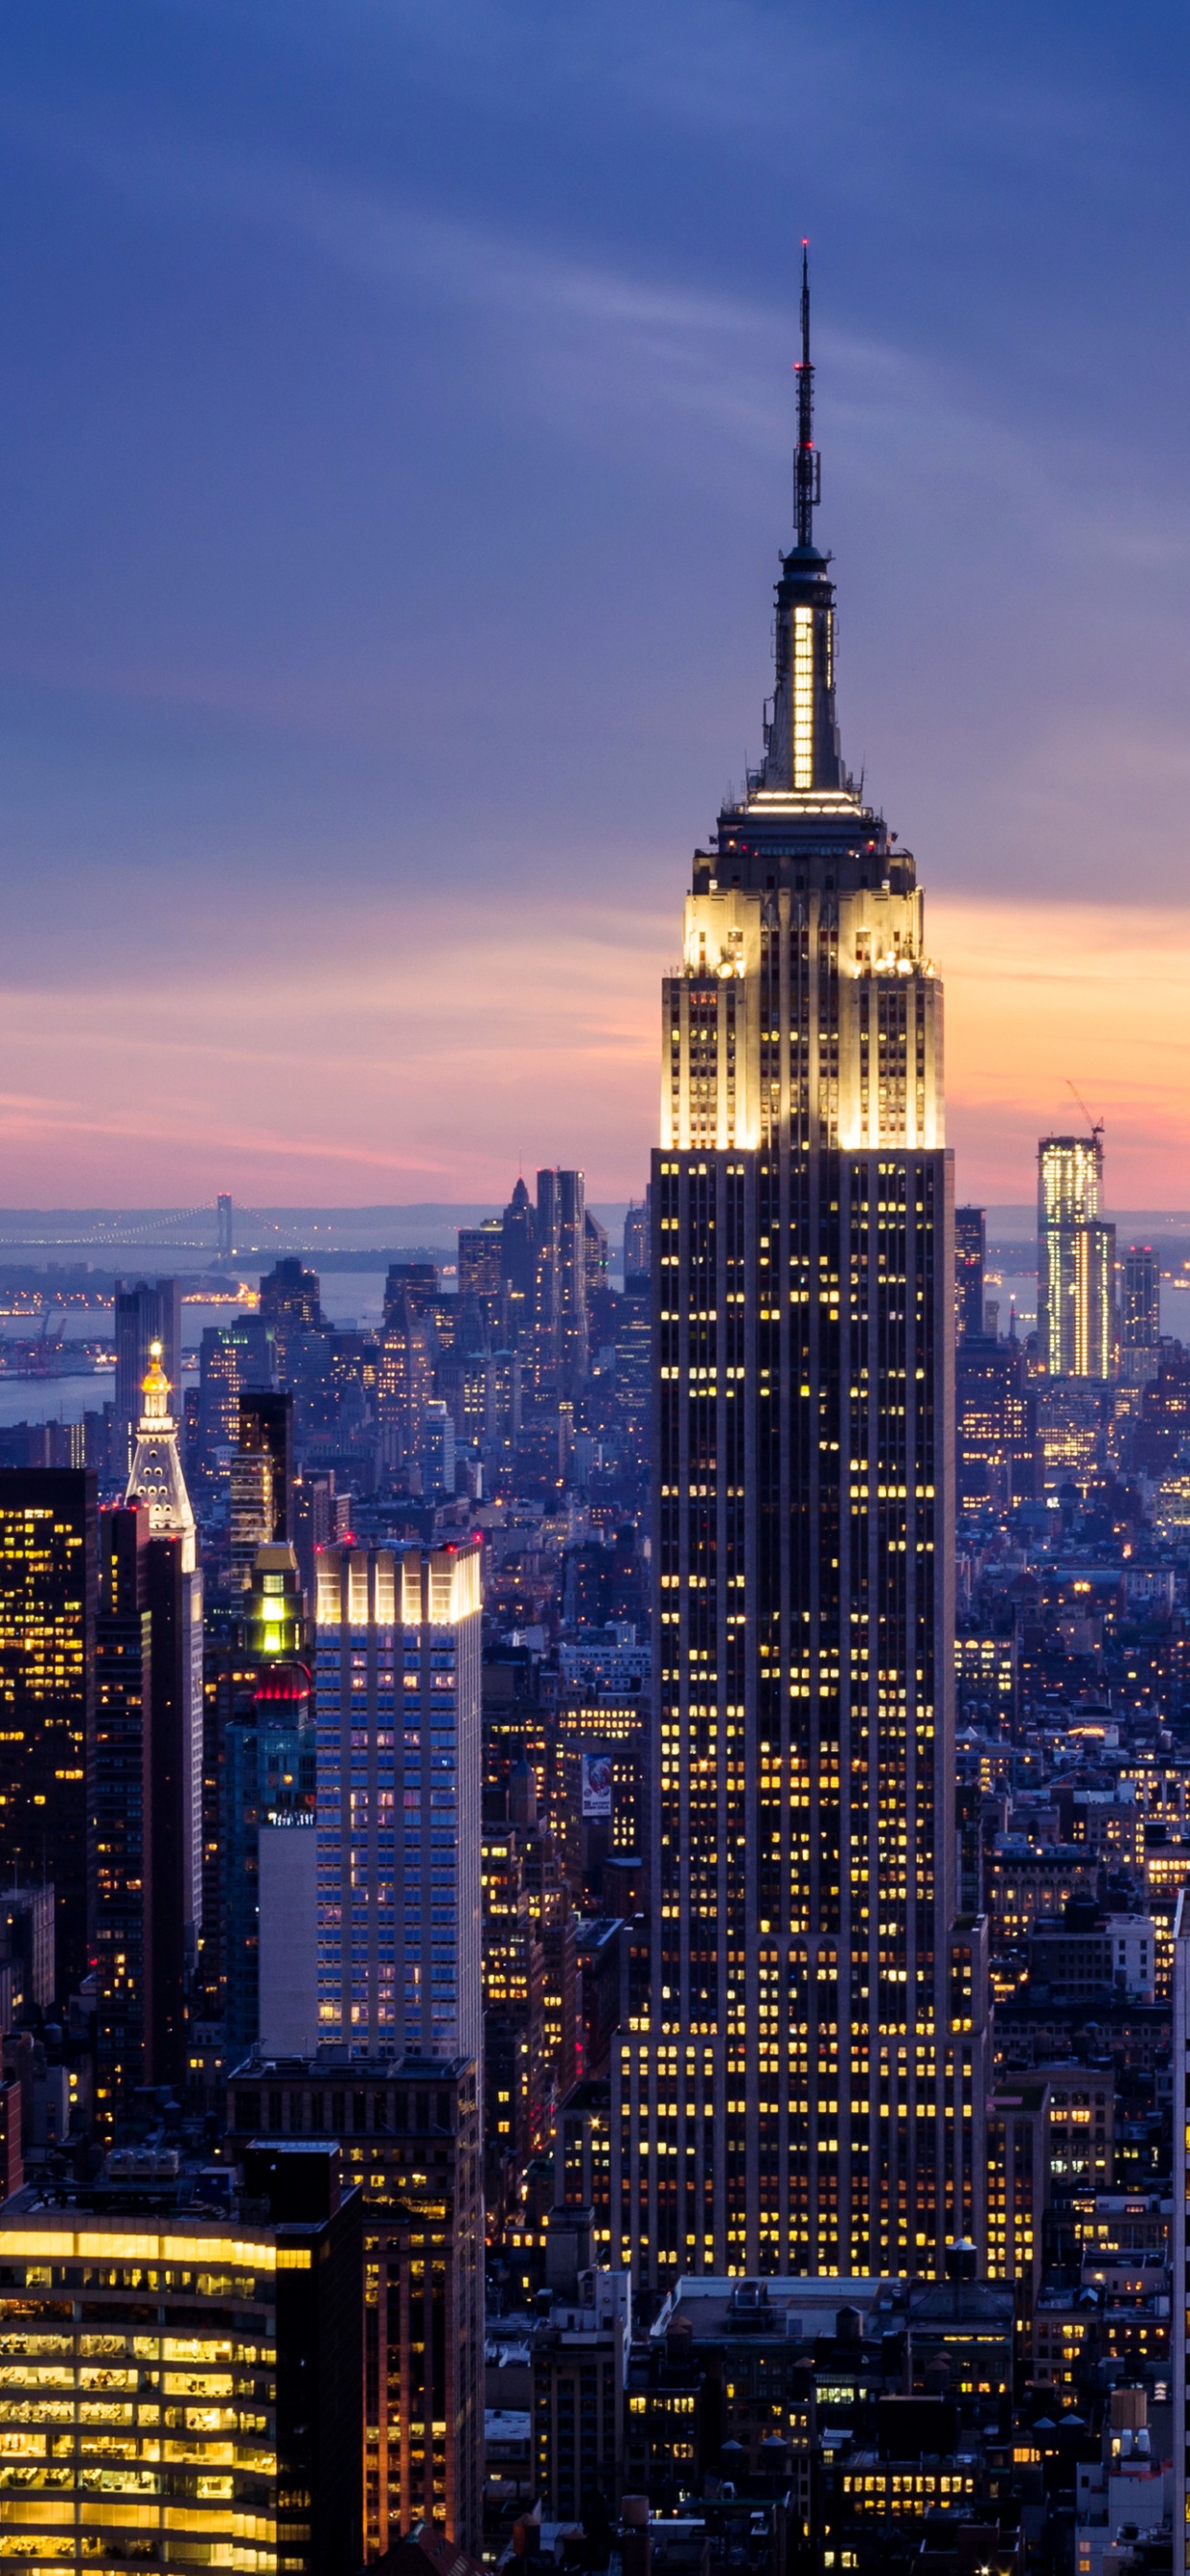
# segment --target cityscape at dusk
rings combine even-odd
[[[1186,135],[1190,31],[1171,10],[844,2],[824,20],[786,1],[339,0],[14,1],[0,22],[3,554],[0,707],[0,2576],[1177,2576],[1190,2565],[1190,922],[1181,847],[1190,663]]]
[[[1111,1124],[1116,1205],[1185,1204],[1186,1092],[1173,1054],[1183,1016],[1188,362],[1176,319],[1190,232],[1178,150],[1186,32],[1169,9],[1033,8],[843,7],[826,22],[756,0],[556,12],[536,0],[251,8],[128,0],[74,17],[56,0],[14,0],[0,39],[4,78],[3,732],[6,923],[0,1077],[5,1195],[16,1204],[182,1204],[228,1187],[251,1203],[499,1195],[506,1160],[578,1159],[606,1198],[636,1194],[653,1136],[657,985],[669,958],[673,865],[758,744],[768,642],[754,605],[772,576],[787,470],[796,240],[813,238],[830,547],[847,582],[839,635],[854,758],[929,870],[931,939],[950,982],[948,1093],[961,1189],[1003,1203],[1027,1199],[1031,1129],[1059,1119],[1069,1076]],[[992,1028],[971,982],[989,945],[1005,958]]]

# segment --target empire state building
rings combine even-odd
[[[613,2233],[642,2286],[658,2290],[679,2273],[939,2273],[948,2239],[983,2235],[984,1925],[956,1917],[953,1728],[953,1182],[944,1140],[941,983],[929,956],[914,863],[845,769],[835,719],[833,581],[812,536],[821,475],[813,440],[808,288],[804,267],[794,543],[776,589],[776,669],[762,764],[694,860],[679,970],[664,983],[661,1145],[653,1159],[655,1684],[651,1864],[654,1915],[651,2014],[618,2038],[612,2120]]]

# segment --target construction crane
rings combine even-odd
[[[1105,1130],[1103,1119],[1094,1120],[1086,1104],[1071,1079],[1066,1077],[1066,1086],[1071,1092],[1087,1123],[1093,1143],[1102,1143]]]

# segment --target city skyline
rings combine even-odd
[[[763,9],[602,13],[602,42],[559,27],[535,0],[491,14],[461,4],[430,26],[412,9],[288,12],[283,54],[269,19],[230,4],[196,18],[121,1],[81,43],[59,44],[55,7],[11,11],[0,42],[10,133],[7,613],[0,630],[9,935],[0,1041],[0,1202],[494,1194],[508,1157],[584,1164],[593,1196],[629,1195],[645,1166],[672,865],[757,742],[765,676],[749,608],[768,571],[788,421],[798,232],[816,245],[832,531],[849,605],[840,637],[858,754],[914,827],[951,1000],[948,1096],[964,1194],[1024,1201],[1036,1132],[1062,1124],[1069,1079],[1106,1115],[1119,1205],[1177,1204],[1184,1143],[1185,909],[1167,817],[1180,798],[1187,661],[1183,356],[1168,327],[1188,244],[1167,105],[1188,40],[1146,13],[1127,41],[1103,10],[982,31],[922,6],[892,40],[866,5],[809,43]],[[898,136],[898,223],[890,228],[869,192],[892,111]],[[1117,473],[1118,384],[1127,386],[1129,474]],[[787,101],[806,102],[792,153],[777,148]],[[255,108],[245,117],[223,76],[233,58]],[[519,148],[493,146],[493,97]],[[756,150],[707,151],[720,129]]]
[[[978,11],[691,0],[561,11],[544,0],[13,1],[0,16],[0,816],[0,2492],[0,2557],[28,2568],[362,2576],[1189,2576],[1190,2548],[1190,907],[1178,843],[1190,664],[1185,137],[1190,23],[1086,0]]]

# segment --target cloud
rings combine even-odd
[[[313,155],[305,159],[263,143],[251,152],[144,125],[126,110],[102,124],[19,99],[0,114],[21,140],[140,205],[271,236],[358,280],[441,313],[443,305],[486,326],[485,360],[507,402],[565,419],[573,435],[601,439],[613,422],[639,440],[642,416],[653,416],[672,442],[674,424],[696,421],[736,451],[746,467],[789,446],[792,422],[793,292],[779,302],[691,283],[675,271],[672,248],[646,248],[634,264],[557,247],[527,226],[450,214],[423,201],[406,183],[360,185]],[[1190,555],[1190,509],[1147,500],[1142,485],[1099,477],[1096,423],[1079,425],[1077,458],[1064,422],[1061,447],[1045,454],[1032,410],[1022,412],[1020,384],[905,340],[893,341],[817,317],[814,352],[849,459],[873,489],[938,506],[938,476],[978,488],[986,513],[1026,519],[1059,550],[1081,555],[1092,540],[1112,558],[1155,565]],[[724,457],[714,448],[666,447],[668,470],[721,484]]]
[[[95,1198],[102,1188],[192,1197],[230,1186],[256,1200],[305,1194],[334,1204],[358,1201],[365,1169],[383,1196],[495,1194],[506,1188],[520,1151],[528,1164],[584,1159],[593,1189],[616,1195],[623,1172],[640,1191],[655,1104],[659,966],[670,944],[652,921],[573,912],[543,923],[537,907],[506,904],[492,923],[429,901],[346,918],[338,905],[304,923],[305,952],[279,936],[262,971],[263,928],[244,923],[243,963],[180,972],[163,964],[83,992],[12,990],[0,999],[0,1203]]]
[[[522,1161],[582,1163],[595,1196],[638,1195],[656,1136],[661,977],[678,947],[678,917],[629,904],[551,903],[509,893],[487,911],[426,891],[421,900],[359,907],[329,899],[274,931],[244,896],[234,953],[194,957],[184,968],[165,950],[99,988],[0,992],[0,1204],[190,1203],[228,1187],[255,1204],[427,1197],[497,1199]],[[928,900],[928,938],[946,982],[948,1124],[962,1195],[1016,1203],[1031,1198],[1037,1136],[1080,1123],[1068,1081],[1106,1121],[1109,1200],[1119,1208],[1190,1204],[1190,912],[1011,900],[971,902],[949,895]]]
[[[1183,952],[1187,509],[1177,335],[1167,329],[1185,216],[1162,231],[1142,187],[1106,266],[1102,227],[1159,86],[1109,80],[1116,21],[1065,33],[954,24],[932,5],[892,35],[869,6],[810,36],[771,4],[560,13],[543,5],[162,11],[148,1],[76,65],[46,38],[5,84],[12,302],[4,642],[7,908],[0,1052],[0,1196],[192,1198],[197,1187],[356,1200],[362,1186],[502,1190],[517,1157],[584,1159],[601,1190],[638,1189],[656,1120],[657,979],[677,940],[681,848],[742,756],[765,685],[770,542],[787,525],[793,306],[784,229],[803,195],[835,269],[814,327],[828,496],[822,534],[839,548],[845,744],[918,850],[949,987],[952,1117],[965,1189],[1027,1198],[1036,1133],[1071,1114],[1067,1073],[1106,1111],[1113,1197],[1184,1196]],[[888,224],[888,133],[898,135],[896,224]],[[1140,425],[1120,450],[1119,385]]]
[[[136,126],[104,126],[31,108],[19,116],[20,139],[88,174],[106,190],[195,221],[251,228],[401,302],[415,295],[423,309],[446,306],[486,328],[486,362],[515,408],[566,412],[572,432],[596,436],[610,410],[619,421],[649,413],[700,421],[755,456],[788,435],[790,409],[782,410],[759,353],[791,346],[789,311],[649,273],[645,262],[634,268],[565,253],[496,222],[475,222],[431,209],[396,187],[359,186],[273,149],[240,155],[175,133],[167,139]],[[669,461],[679,475],[688,470],[679,451]]]

